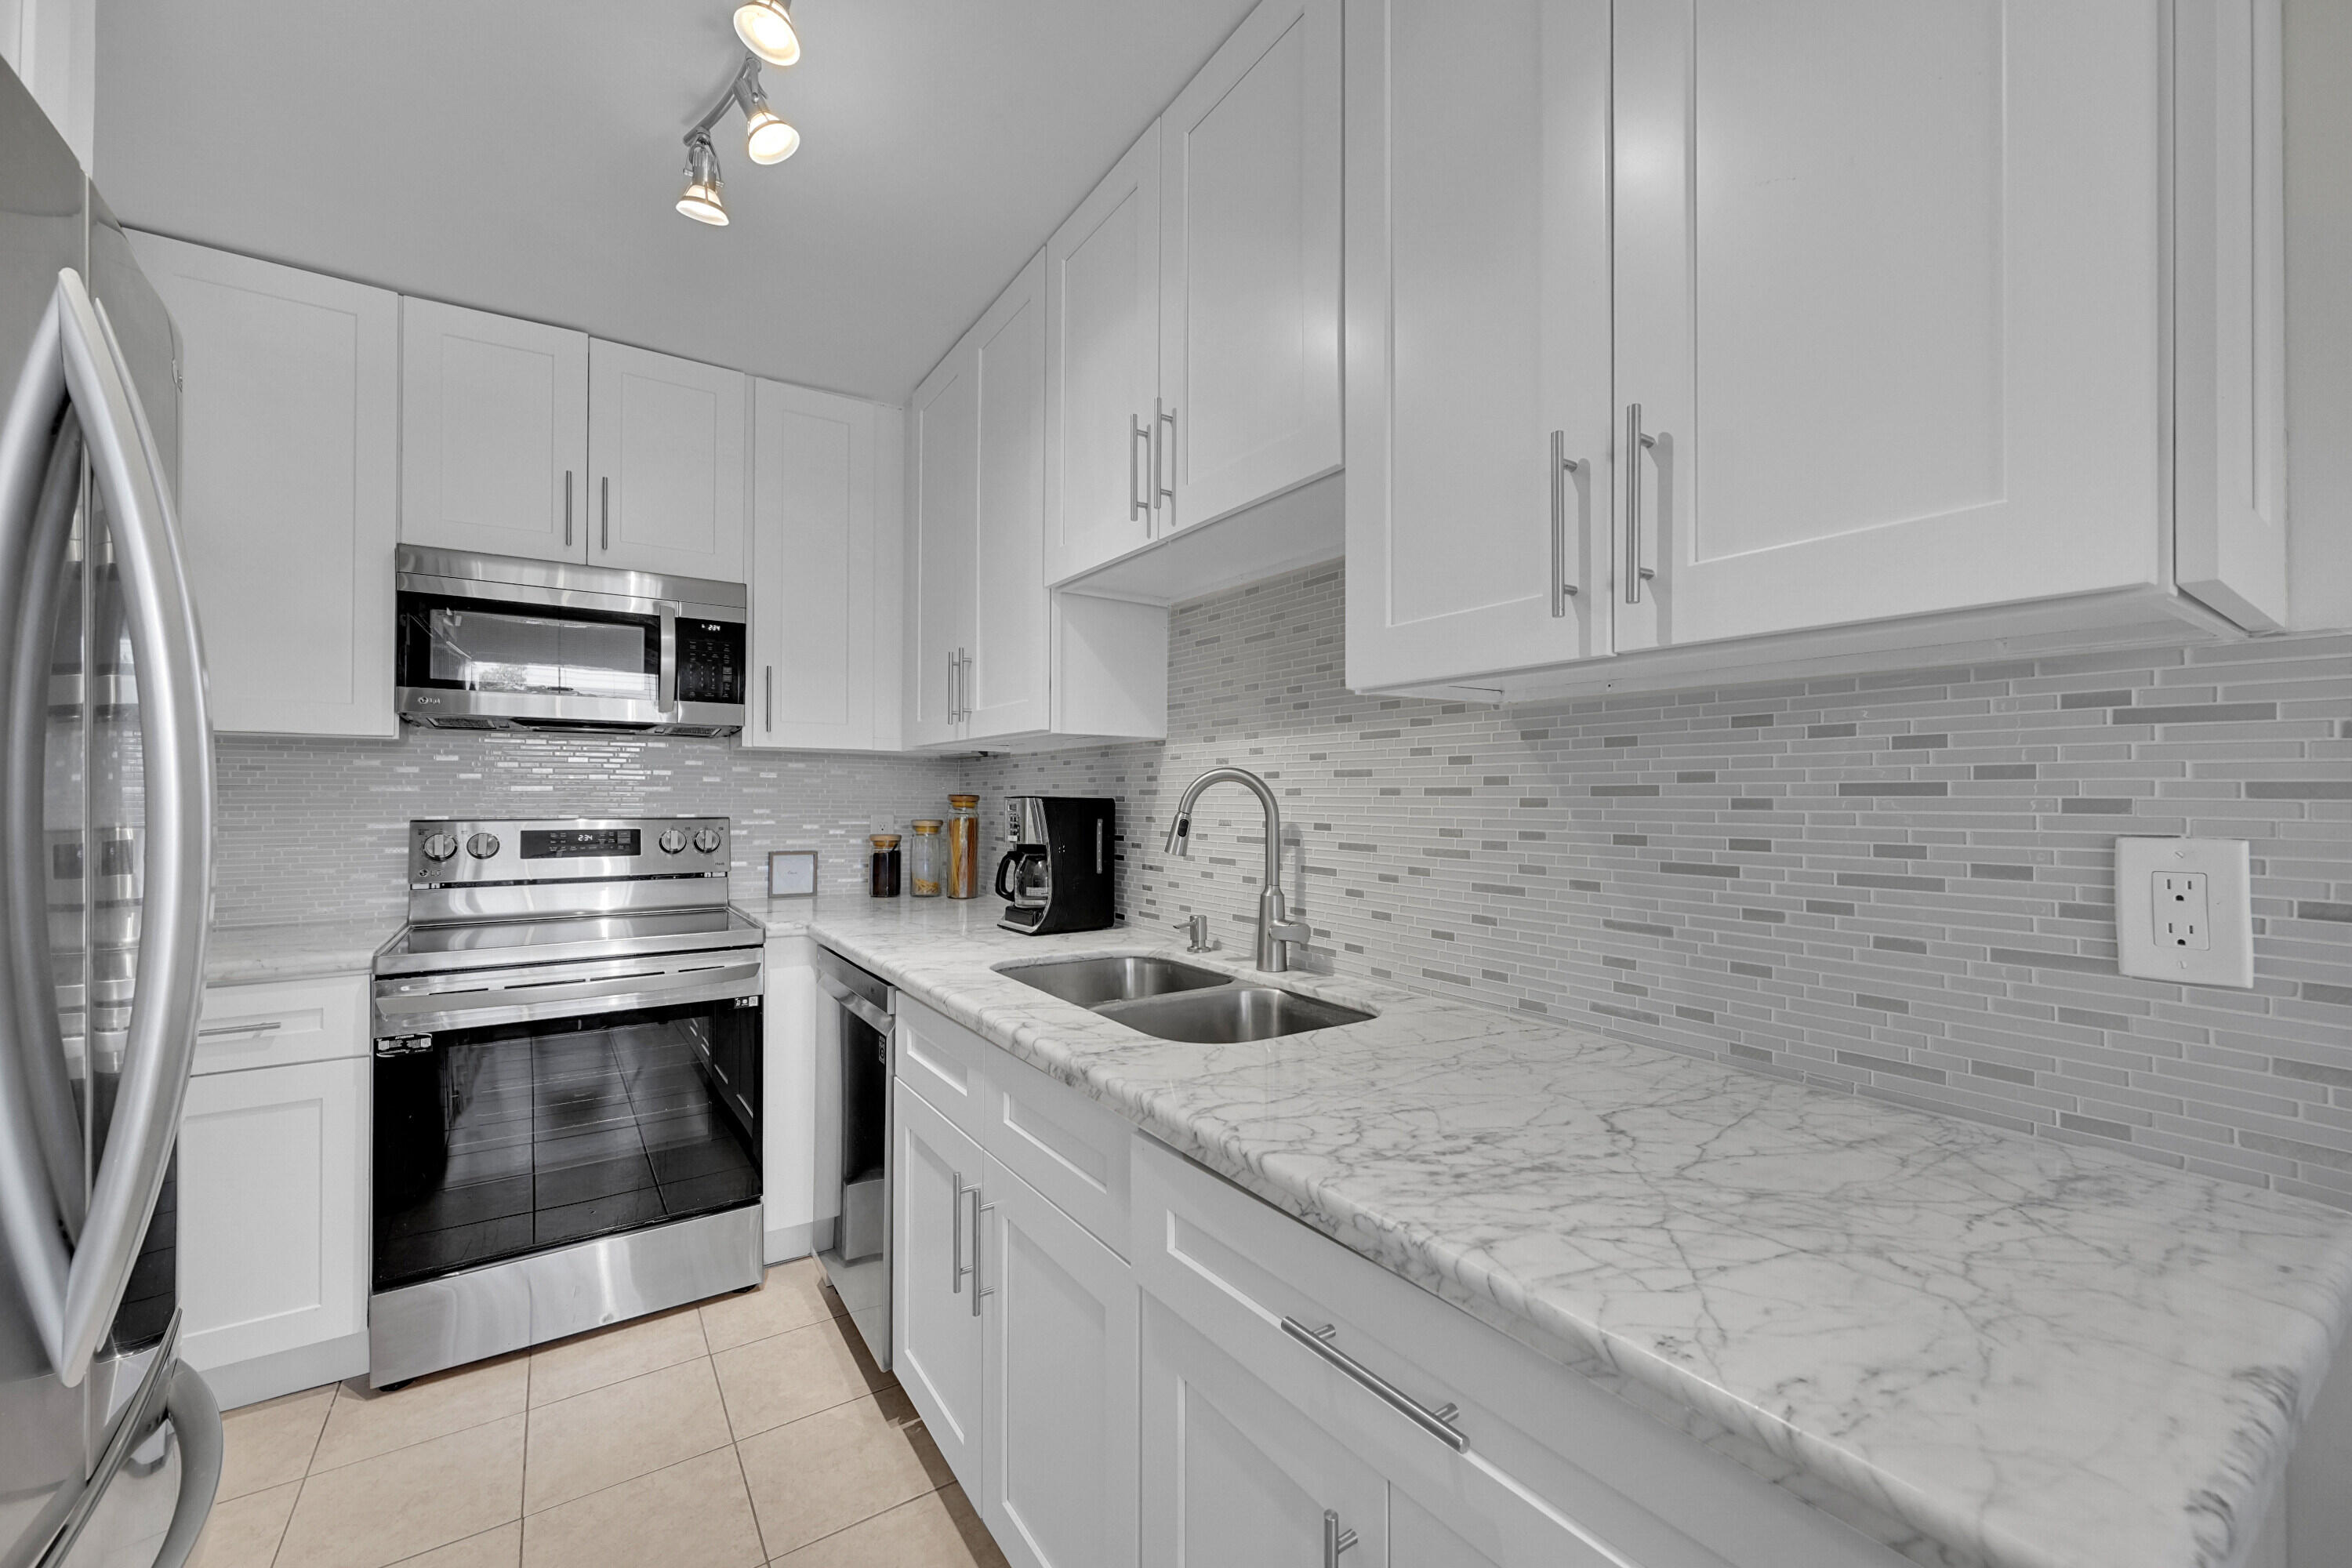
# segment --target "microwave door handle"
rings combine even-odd
[[[659,629],[659,672],[657,678],[656,706],[664,713],[673,712],[677,706],[677,621],[681,606],[676,602],[657,601]]]
[[[211,871],[212,751],[196,624],[155,443],[110,328],[77,274],[63,270],[35,341],[36,367],[19,381],[20,399],[0,437],[0,498],[13,498],[25,453],[19,420],[27,400],[53,411],[69,395],[89,445],[93,476],[113,521],[126,623],[138,672],[146,812],[145,895],[132,1008],[116,1102],[80,1235],[69,1256],[58,1226],[29,1212],[33,1153],[15,1136],[0,1137],[0,1230],[5,1229],[23,1295],[62,1383],[78,1387],[117,1310],[169,1165],[192,1064],[206,936],[205,902]],[[1,1130],[14,1135],[26,1108],[16,1103]]]

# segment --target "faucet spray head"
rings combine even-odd
[[[1189,840],[1191,823],[1189,813],[1179,813],[1172,821],[1165,844],[1165,852],[1179,858],[1189,858]]]

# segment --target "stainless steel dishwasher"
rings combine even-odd
[[[819,1252],[820,1262],[879,1367],[892,1368],[890,1270],[891,1174],[888,1156],[892,1142],[890,1079],[895,992],[887,983],[821,947],[816,955],[816,979],[830,1005],[820,1006],[819,1052],[832,1053],[839,1072],[839,1215],[834,1243]]]

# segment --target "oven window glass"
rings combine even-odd
[[[655,701],[657,696],[659,638],[656,619],[573,611],[558,615],[475,600],[402,595],[400,600],[399,684],[463,690]]]
[[[615,1233],[760,1202],[760,1007],[727,1001],[379,1042],[374,1065],[374,1287],[380,1290]]]

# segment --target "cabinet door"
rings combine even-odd
[[[361,1057],[194,1077],[185,1096],[179,1145],[179,1293],[185,1316],[182,1354],[202,1371],[362,1332],[366,1327],[368,1058]]]
[[[892,1085],[894,1113],[892,1248],[893,1369],[926,1422],[941,1452],[959,1478],[977,1482],[985,1461],[983,1324],[974,1257],[984,1182],[984,1158],[978,1145],[900,1080]]]
[[[404,542],[558,561],[585,561],[589,341],[584,333],[413,298],[403,300],[401,538]]]
[[[979,364],[973,339],[969,333],[918,388],[909,405],[907,450],[908,528],[905,739],[911,747],[950,742],[961,733],[959,697],[963,689],[963,664],[973,640],[976,596],[979,409]]]
[[[1160,375],[1163,476],[1173,496],[1163,498],[1157,531],[1213,520],[1340,468],[1342,458],[1339,353],[1341,132],[1339,0],[1264,0],[1164,112],[1160,123]]]
[[[1160,127],[1149,129],[1053,237],[1046,247],[1048,463],[1045,492],[1048,576],[1055,581],[1140,547],[1153,535],[1153,430],[1158,384],[1160,195]]]
[[[218,731],[341,735],[393,735],[392,616],[398,434],[398,297],[378,289],[148,235],[131,234],[131,248],[179,328],[183,376],[179,519],[205,647],[213,724]]]
[[[984,1521],[1011,1561],[1023,1568],[1106,1568],[1137,1562],[1137,1291],[1128,1265],[1066,1215],[991,1158],[979,1279],[986,1282],[986,1402],[990,1435],[977,1500]]]
[[[1385,1489],[1372,1471],[1156,1297],[1142,1293],[1141,1560],[1150,1568],[1281,1568],[1325,1562],[1326,1511],[1338,1515],[1336,1528],[1356,1531],[1356,1545],[1340,1559],[1345,1568],[1380,1568],[1389,1561]]]
[[[868,750],[875,742],[876,594],[875,456],[877,409],[872,404],[762,380],[754,382],[752,525],[750,555],[751,679],[744,746]]]
[[[1618,649],[1833,625],[2161,582],[2162,43],[2161,10],[1997,4],[1892,8],[1863,0],[1765,8],[1723,0],[1626,0],[1614,8],[1618,503],[1641,491],[1620,546],[1656,579],[1632,578],[1615,602]]]
[[[742,374],[598,340],[590,346],[589,467],[594,481],[586,559],[592,564],[735,583],[743,581],[746,378]]]
[[[977,517],[974,631],[964,688],[965,738],[974,740],[1041,730],[1049,723],[1049,594],[1045,586],[1043,552],[1044,385],[1044,257],[1040,253],[983,317],[974,331],[978,376]]]
[[[1609,6],[1605,0],[1496,0],[1469,9],[1443,0],[1376,0],[1351,12],[1348,38],[1348,669],[1351,686],[1376,687],[1560,663],[1610,651],[1608,519],[1612,414],[1609,218]]]

